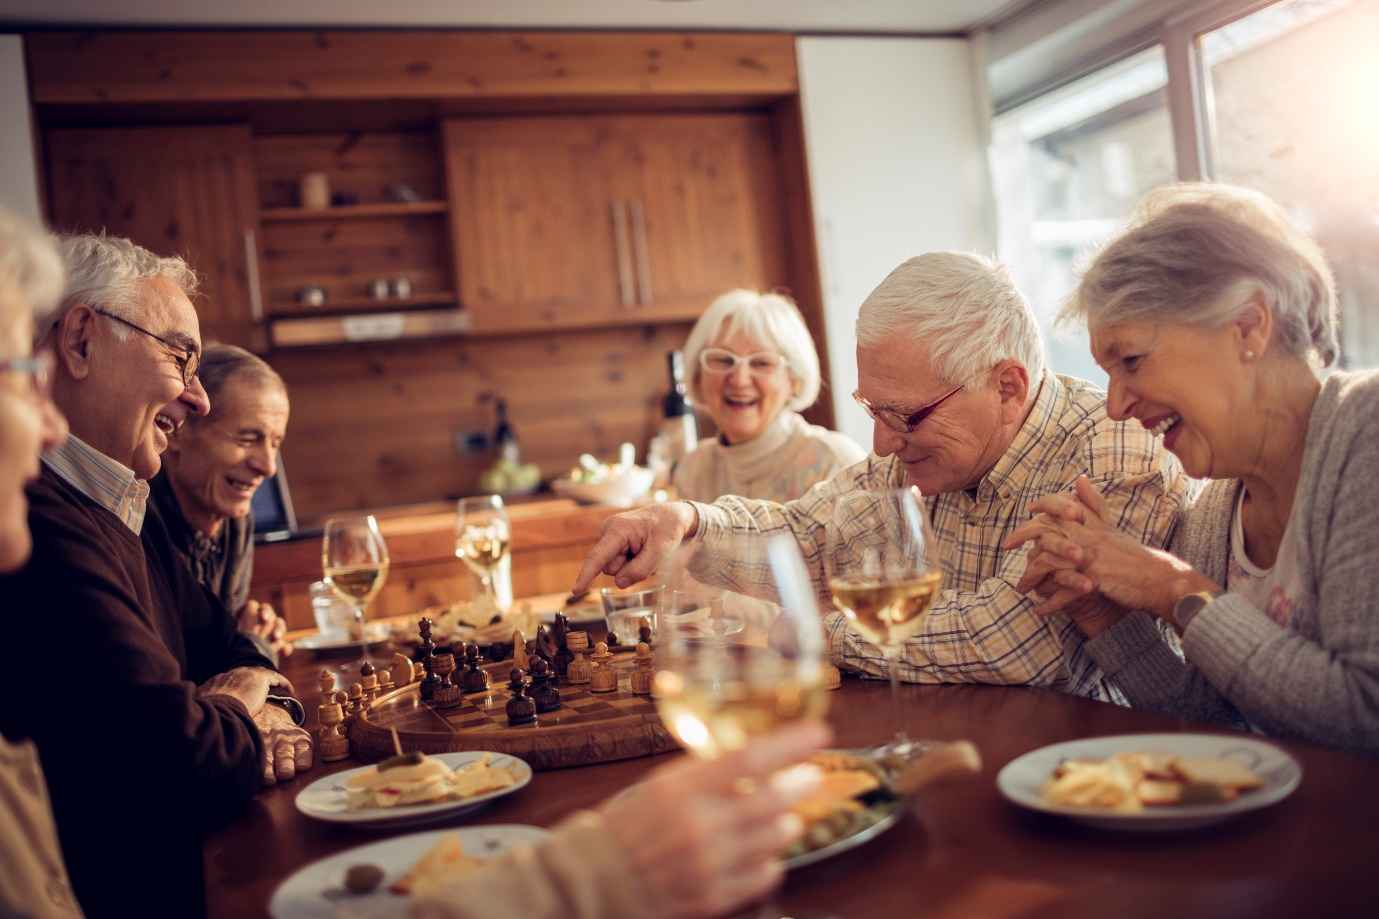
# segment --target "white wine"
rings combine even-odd
[[[488,576],[509,551],[509,539],[494,532],[497,528],[486,528],[472,527],[467,529],[456,541],[455,554],[477,575],[481,577]]]
[[[325,569],[324,573],[328,582],[338,595],[357,604],[367,604],[382,586],[387,575],[389,567],[388,562]]]
[[[684,679],[679,673],[662,671],[657,674],[653,696],[662,721],[684,746],[700,758],[716,758],[727,752],[743,748],[752,737],[767,733],[784,723],[807,719],[820,720],[828,707],[828,695],[819,681],[805,682],[792,678],[764,684],[733,680],[700,685]]]
[[[863,577],[847,577],[831,579],[828,586],[833,602],[867,639],[878,645],[895,647],[918,631],[924,623],[936,597],[941,579],[941,573],[934,571],[912,579],[886,581]]]

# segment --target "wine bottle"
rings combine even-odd
[[[667,457],[672,464],[677,461],[696,446],[698,441],[697,422],[693,403],[689,396],[684,378],[683,359],[680,350],[672,350],[667,353],[668,366],[671,388],[664,399],[661,432],[666,438]]]
[[[515,432],[508,422],[505,402],[500,399],[496,401],[497,423],[494,434],[494,444],[497,449],[499,458],[515,465],[520,464],[520,450]]]

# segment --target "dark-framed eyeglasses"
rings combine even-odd
[[[12,357],[0,361],[0,371],[25,375],[29,377],[32,389],[36,395],[45,396],[48,392],[52,360],[49,354],[37,354],[32,356]]]
[[[199,353],[192,348],[172,342],[128,320],[102,309],[93,307],[95,313],[123,324],[154,339],[175,352],[174,357],[179,367],[184,385],[190,387],[195,379],[199,368]]]
[[[963,386],[959,386],[937,400],[908,415],[886,409],[877,409],[858,392],[853,392],[853,398],[862,409],[875,420],[879,421],[898,433],[906,434],[913,432],[916,426],[931,414],[950,397],[962,390]]]
[[[772,352],[760,352],[743,356],[722,348],[707,348],[699,353],[699,363],[702,370],[713,375],[728,375],[734,373],[741,364],[746,363],[749,373],[755,377],[769,377],[787,366],[787,360],[782,356]]]

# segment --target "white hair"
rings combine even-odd
[[[1100,326],[1132,322],[1160,322],[1219,328],[1233,321],[1253,298],[1260,295],[1275,319],[1276,340],[1284,353],[1306,360],[1314,351],[1325,367],[1337,357],[1337,300],[1334,281],[1321,246],[1292,224],[1281,207],[1263,195],[1246,189],[1207,183],[1182,183],[1156,189],[1141,199],[1129,224],[1095,255],[1058,319],[1060,324],[1079,321]]]
[[[740,332],[759,342],[764,348],[778,352],[785,358],[787,372],[792,382],[792,396],[784,408],[797,412],[806,409],[817,400],[821,386],[821,370],[813,339],[801,314],[791,298],[775,293],[761,293],[744,289],[735,289],[717,298],[700,317],[691,331],[683,350],[690,377],[690,392],[693,400],[703,403],[699,354],[722,337]]]
[[[66,267],[68,284],[67,293],[55,307],[35,314],[35,343],[41,344],[67,309],[78,303],[85,303],[129,320],[137,321],[143,309],[142,283],[160,278],[168,278],[189,297],[195,293],[198,282],[197,275],[182,258],[159,256],[125,238],[101,234],[76,234],[57,237]],[[121,324],[112,323],[112,332],[120,340],[126,340],[134,331]]]
[[[62,259],[54,243],[40,227],[0,206],[0,303],[10,304],[18,301],[27,311],[50,312],[62,296],[65,280]]]
[[[1013,358],[1021,362],[1034,381],[1044,372],[1043,347],[1035,317],[1027,299],[1014,285],[1005,267],[985,256],[962,252],[933,252],[910,258],[891,272],[863,302],[855,325],[858,344],[877,347],[897,340],[922,342],[926,346],[936,374],[946,383],[970,389],[983,383],[987,374],[1002,361]]]

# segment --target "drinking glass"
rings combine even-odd
[[[390,563],[387,549],[374,516],[343,517],[327,520],[323,544],[323,565],[325,580],[339,596],[354,605],[362,655],[359,661],[342,666],[340,670],[358,670],[367,662],[377,668],[386,665],[369,659],[365,611],[368,604],[385,583]]]
[[[510,526],[502,499],[498,494],[461,499],[458,503],[455,526],[456,534],[455,553],[481,581],[483,593],[489,604],[489,609],[494,612],[498,610],[493,578],[495,571],[510,551]]]
[[[738,642],[741,635],[727,636],[728,624],[722,613],[725,592],[706,586],[689,575],[685,563],[691,550],[682,550],[667,567],[662,597],[662,615],[657,618],[654,700],[663,723],[691,754],[708,760],[743,747],[753,738],[796,720],[823,718],[829,702],[823,675],[826,655],[819,603],[794,538],[788,535],[734,537],[734,561],[769,571],[780,592],[781,618],[772,629],[770,644]],[[782,914],[770,899],[759,911],[743,915],[740,919],[780,919]],[[684,614],[707,606],[707,620]],[[791,916],[830,919],[815,913],[791,912]]]
[[[832,601],[858,632],[879,648],[886,662],[891,691],[894,737],[884,746],[903,755],[916,745],[905,733],[899,695],[898,663],[905,641],[922,629],[939,589],[941,579],[925,507],[917,489],[913,488],[843,494],[834,499],[824,558],[824,571]]]

